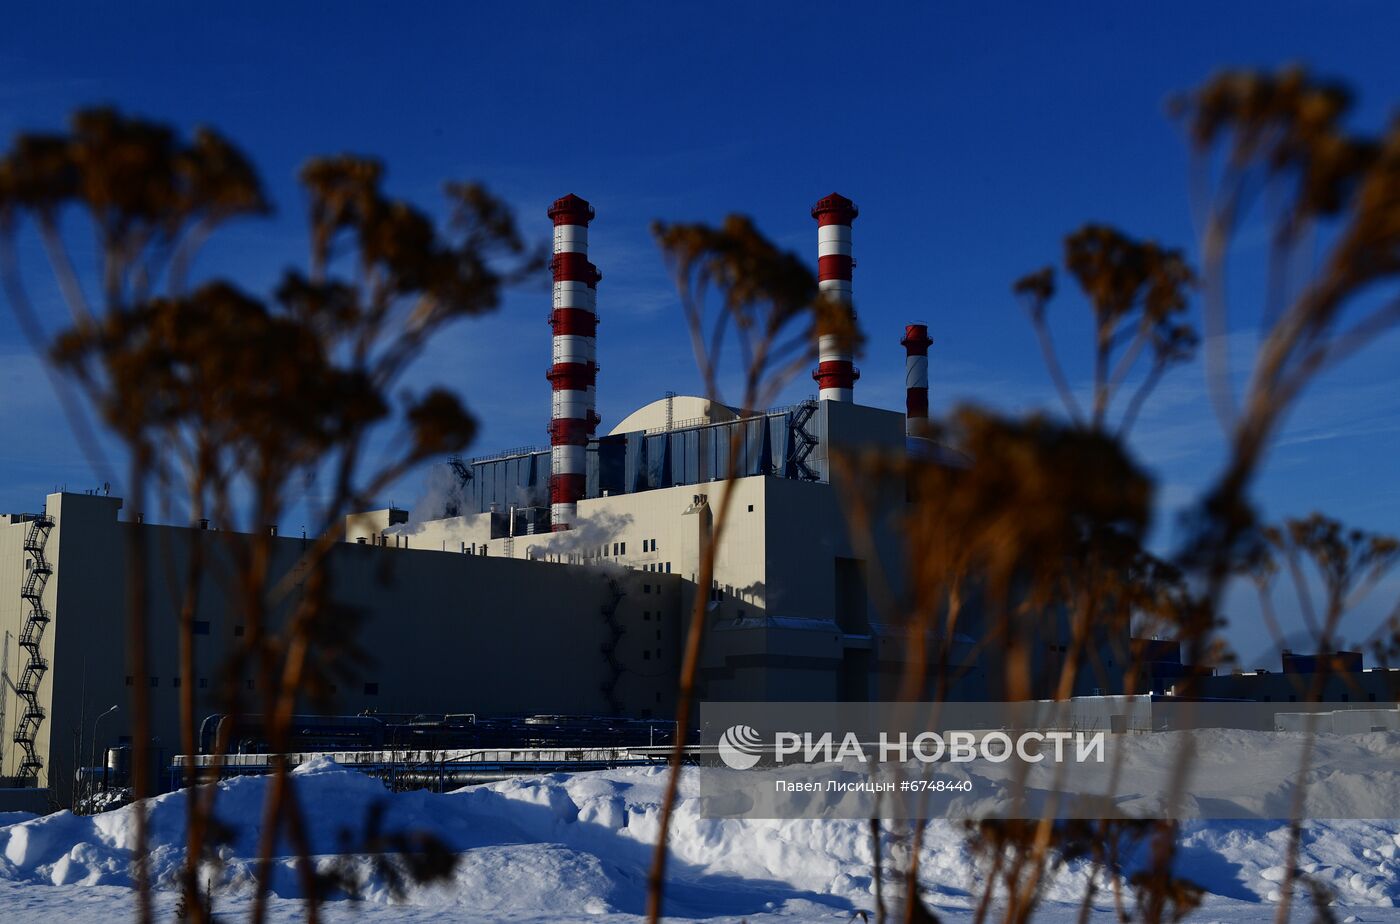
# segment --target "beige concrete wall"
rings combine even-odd
[[[385,531],[392,526],[406,522],[408,518],[408,511],[394,508],[385,508],[379,510],[369,511],[351,514],[345,517],[345,541],[353,543],[377,544]]]
[[[859,468],[862,453],[902,453],[906,446],[903,414],[849,403],[820,402],[813,427],[825,436],[808,461],[821,477],[814,482],[759,476],[736,480],[735,498],[716,562],[716,588],[699,590],[711,605],[702,674],[703,694],[712,699],[862,700],[895,697],[908,664],[911,605],[907,591],[903,521],[911,510],[902,478],[872,479]],[[491,539],[489,515],[408,524],[388,529],[389,541],[417,548],[467,548],[493,558],[536,558],[567,563],[608,561],[631,569],[667,569],[693,584],[699,569],[699,519],[684,514],[695,495],[707,495],[712,510],[719,510],[727,487],[722,481],[580,501],[578,527],[564,533]],[[999,645],[978,644],[984,628],[975,592],[970,593],[950,655],[957,679],[948,695],[958,699],[987,699],[1001,694],[1006,668]],[[1062,616],[1032,648],[1033,693],[1050,695],[1069,633]],[[1101,672],[1081,672],[1075,693],[1118,688],[1127,647],[1127,635],[1100,644]],[[864,530],[856,536],[854,510],[865,511]],[[865,608],[852,604],[864,587]],[[930,650],[941,643],[930,636]]]
[[[23,547],[29,524],[18,517],[0,516],[0,651],[4,656],[3,668],[5,682],[0,683],[0,698],[3,702],[4,719],[0,723],[0,778],[16,774],[21,757],[19,747],[12,740],[22,702],[11,686],[19,679],[27,655],[18,642],[28,609],[20,594],[26,574],[26,556]],[[50,687],[47,676],[40,688],[41,702],[47,709],[47,698]],[[45,657],[52,657],[52,637],[46,638]],[[47,730],[41,727],[41,731],[46,745]],[[52,598],[51,590],[45,597]]]
[[[384,528],[377,533],[378,543],[397,548],[445,551],[472,554],[488,554],[487,545],[491,539],[493,514],[480,513],[429,521],[420,521]],[[501,555],[499,548],[495,554]]]
[[[702,673],[705,696],[714,699],[861,699],[892,695],[904,666],[904,564],[899,522],[907,509],[903,483],[874,484],[866,477],[845,485],[833,457],[875,449],[899,453],[905,444],[903,415],[858,405],[821,402],[816,425],[827,436],[810,460],[824,479],[814,483],[759,475],[735,481],[735,496],[717,555],[714,587],[705,592],[710,620]],[[611,562],[633,570],[667,569],[693,584],[698,573],[701,544],[699,517],[686,515],[696,495],[706,495],[710,508],[718,513],[728,486],[722,481],[579,501],[579,526],[563,533],[490,539],[487,515],[414,523],[388,529],[388,541],[418,548],[469,548],[493,558],[536,558],[564,563]],[[854,618],[839,606],[838,559],[863,572],[870,601],[864,613]],[[852,489],[871,499],[872,520],[867,543],[853,543],[848,512]]]
[[[623,631],[614,653],[620,668],[614,693],[624,715],[665,716],[673,712],[676,667],[681,635],[681,579],[608,566],[587,567],[348,543],[335,547],[329,565],[339,626],[333,625],[316,650],[337,655],[330,674],[334,689],[331,704],[300,703],[301,711],[514,714],[522,713],[613,714],[601,684],[614,674],[601,648],[611,633],[602,609],[621,591],[614,619]],[[118,521],[115,499],[56,494],[48,499],[56,524],[48,548],[56,569],[51,583],[54,619],[46,638],[52,666],[45,682],[50,710],[39,740],[47,764],[41,782],[66,802],[76,750],[84,763],[94,747],[93,720],[115,702],[121,710],[101,722],[98,749],[132,735],[130,693],[141,682],[151,695],[152,732],[159,765],[179,750],[181,685],[195,683],[200,715],[223,710],[218,694],[222,666],[247,636],[228,553],[248,538],[232,533]],[[127,663],[126,572],[137,541],[145,543],[150,601],[146,676],[136,677]],[[196,677],[180,677],[178,618],[182,576],[194,542],[204,543],[207,563],[197,616],[208,634],[196,634]],[[0,629],[18,635],[19,574],[13,561],[22,542],[20,527],[0,525]],[[303,567],[304,539],[272,538],[275,575]],[[250,710],[260,712],[262,692],[248,676],[238,679]],[[14,726],[7,714],[6,743]]]

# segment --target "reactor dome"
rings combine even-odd
[[[737,419],[739,415],[732,409],[699,396],[675,395],[656,400],[629,414],[611,430],[609,435],[647,431],[659,431],[681,427],[725,422]]]

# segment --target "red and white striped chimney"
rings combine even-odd
[[[917,435],[925,426],[928,416],[928,349],[932,342],[928,336],[928,327],[923,324],[911,324],[906,326],[904,338],[900,342],[906,349],[906,436]]]
[[[547,214],[554,222],[553,275],[553,364],[547,376],[552,385],[552,416],[550,426],[552,465],[550,496],[552,531],[569,530],[577,519],[577,502],[584,497],[586,486],[586,449],[600,419],[595,412],[596,354],[596,284],[603,277],[587,258],[588,226],[595,213],[587,201],[571,194],[555,201]]]
[[[817,202],[810,213],[819,225],[818,236],[819,252],[818,269],[819,289],[831,298],[844,303],[852,313],[852,268],[851,225],[859,212],[852,201],[834,192]],[[851,343],[829,331],[818,329],[819,365],[812,375],[819,384],[819,399],[852,403],[854,382],[860,376],[854,366]]]

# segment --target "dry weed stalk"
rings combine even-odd
[[[820,295],[815,277],[800,258],[771,244],[745,216],[729,216],[719,229],[699,224],[654,226],[654,234],[672,269],[707,399],[719,404],[725,403],[722,362],[727,345],[739,351],[740,417],[760,412],[774,401],[785,384],[816,356],[816,330],[832,334],[851,344],[858,340],[853,315],[844,305]],[[661,920],[669,835],[689,731],[693,721],[697,678],[703,645],[716,557],[732,508],[740,439],[729,439],[722,498],[702,547],[678,682],[677,729],[648,886],[647,915],[650,922]]]
[[[1041,640],[1034,623],[1048,613],[1067,613],[1071,640],[1053,695],[1072,693],[1093,627],[1116,630],[1147,618],[1185,645],[1188,663],[1203,671],[1226,662],[1219,607],[1227,582],[1249,571],[1260,536],[1249,493],[1271,440],[1311,380],[1400,322],[1400,122],[1377,140],[1344,129],[1350,99],[1345,91],[1292,69],[1278,74],[1226,73],[1176,103],[1197,152],[1193,189],[1201,217],[1207,381],[1230,444],[1226,465],[1190,520],[1190,541],[1171,561],[1159,562],[1138,547],[1151,502],[1144,504],[1138,530],[1091,528],[1092,516],[1076,530],[1056,528],[1056,502],[1077,515],[1101,510],[1070,475],[1081,463],[1061,462],[1046,440],[1024,440],[1033,430],[1062,431],[1061,440],[1097,438],[1115,452],[1165,371],[1190,355],[1197,338],[1182,319],[1193,278],[1180,254],[1091,225],[1067,239],[1065,264],[1091,305],[1095,324],[1090,399],[1081,401],[1056,352],[1045,308],[1055,289],[1052,271],[1041,270],[1018,283],[1071,425],[999,420],[964,408],[937,435],[959,450],[967,465],[912,470],[910,668],[916,675],[905,694],[929,690],[923,641],[935,613],[950,619],[935,639],[955,628],[970,585],[976,584],[988,636],[1005,650],[1010,678],[1031,676],[1027,650]],[[1318,518],[1263,533],[1297,573],[1300,550],[1314,561],[1327,594],[1308,618],[1320,649],[1333,651],[1340,614],[1378,579],[1393,552],[1387,540],[1343,531],[1330,521]],[[1262,301],[1261,345],[1241,399],[1236,398],[1225,338],[1228,330],[1224,280],[1230,243],[1253,207],[1262,200],[1273,209],[1268,289]],[[1067,827],[1046,816],[1033,824],[1000,824],[980,834],[991,867],[978,915],[986,914],[999,881],[1008,920],[1025,920],[1034,906],[1052,845],[1065,852]],[[1174,826],[1162,823],[1147,833],[1147,865],[1131,877],[1139,913],[1152,922],[1179,916],[1195,904],[1200,892],[1172,875]],[[1115,425],[1111,421],[1113,399],[1148,348],[1152,359]],[[991,506],[959,513],[983,495],[974,486],[1021,461],[1020,470],[984,495]],[[1085,480],[1104,477],[1088,444],[1067,453],[1082,454]],[[1289,911],[1297,844],[1296,820],[1281,920]],[[1003,692],[1013,698],[1033,693],[1026,682],[1013,682]],[[1183,780],[1190,754],[1181,754],[1174,777]],[[1126,490],[1134,481],[1119,473],[1113,486]],[[1096,837],[1111,838],[1112,822],[1102,822]],[[1195,675],[1187,675],[1182,692],[1191,693]],[[1149,481],[1138,489],[1150,499]]]
[[[444,234],[426,213],[382,193],[380,164],[348,155],[311,161],[301,174],[309,202],[311,250],[308,272],[288,271],[270,300],[249,295],[227,280],[213,279],[187,290],[198,248],[227,221],[267,210],[257,175],[242,154],[214,133],[202,130],[187,144],[165,127],[103,109],[77,113],[67,135],[21,136],[0,163],[0,266],[9,300],[37,348],[49,354],[63,384],[73,383],[126,450],[131,464],[125,493],[132,514],[144,514],[153,487],[165,506],[222,524],[218,549],[233,571],[227,594],[247,629],[244,641],[224,667],[220,701],[232,719],[248,714],[242,680],[255,679],[270,750],[286,752],[290,720],[300,696],[324,702],[330,677],[353,648],[341,642],[354,615],[329,600],[329,554],[341,538],[343,518],[418,463],[467,445],[476,424],[454,395],[440,388],[414,395],[402,387],[404,373],[429,339],[455,320],[494,309],[504,288],[534,274],[543,264],[542,249],[526,247],[507,208],[478,185],[449,184],[450,230]],[[279,761],[262,820],[253,920],[264,919],[272,855],[283,829],[294,847],[309,920],[316,921],[323,881],[311,862],[303,815],[285,764]],[[203,921],[209,905],[199,877],[217,831],[212,784],[228,739],[218,741],[212,774],[202,779],[188,769],[190,817],[181,906],[190,920]],[[194,618],[213,552],[197,533],[178,590],[184,752],[196,751]],[[14,250],[23,217],[33,221],[72,317],[71,327],[53,337],[30,303]],[[329,476],[329,488],[313,511],[313,539],[291,571],[279,574],[273,529],[306,481]],[[129,585],[127,654],[133,676],[146,676],[149,592],[144,532],[137,529]],[[98,233],[97,300],[87,298],[88,280],[71,261],[61,222],[66,210],[86,214]],[[145,759],[135,765],[137,840],[134,855],[141,922],[152,920],[143,798],[151,792]],[[142,755],[150,736],[148,687],[133,685],[134,745]],[[97,459],[91,424],[77,402],[65,400],[75,431]],[[367,451],[387,443],[381,463],[366,462]]]

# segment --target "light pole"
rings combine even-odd
[[[92,741],[92,757],[95,761],[98,748],[98,739],[97,734],[98,726],[102,719],[119,709],[118,705],[114,704],[110,708],[95,719],[93,727],[94,729]],[[87,795],[90,797],[92,793],[93,781],[89,779],[87,789]],[[103,758],[105,765],[105,752]]]

